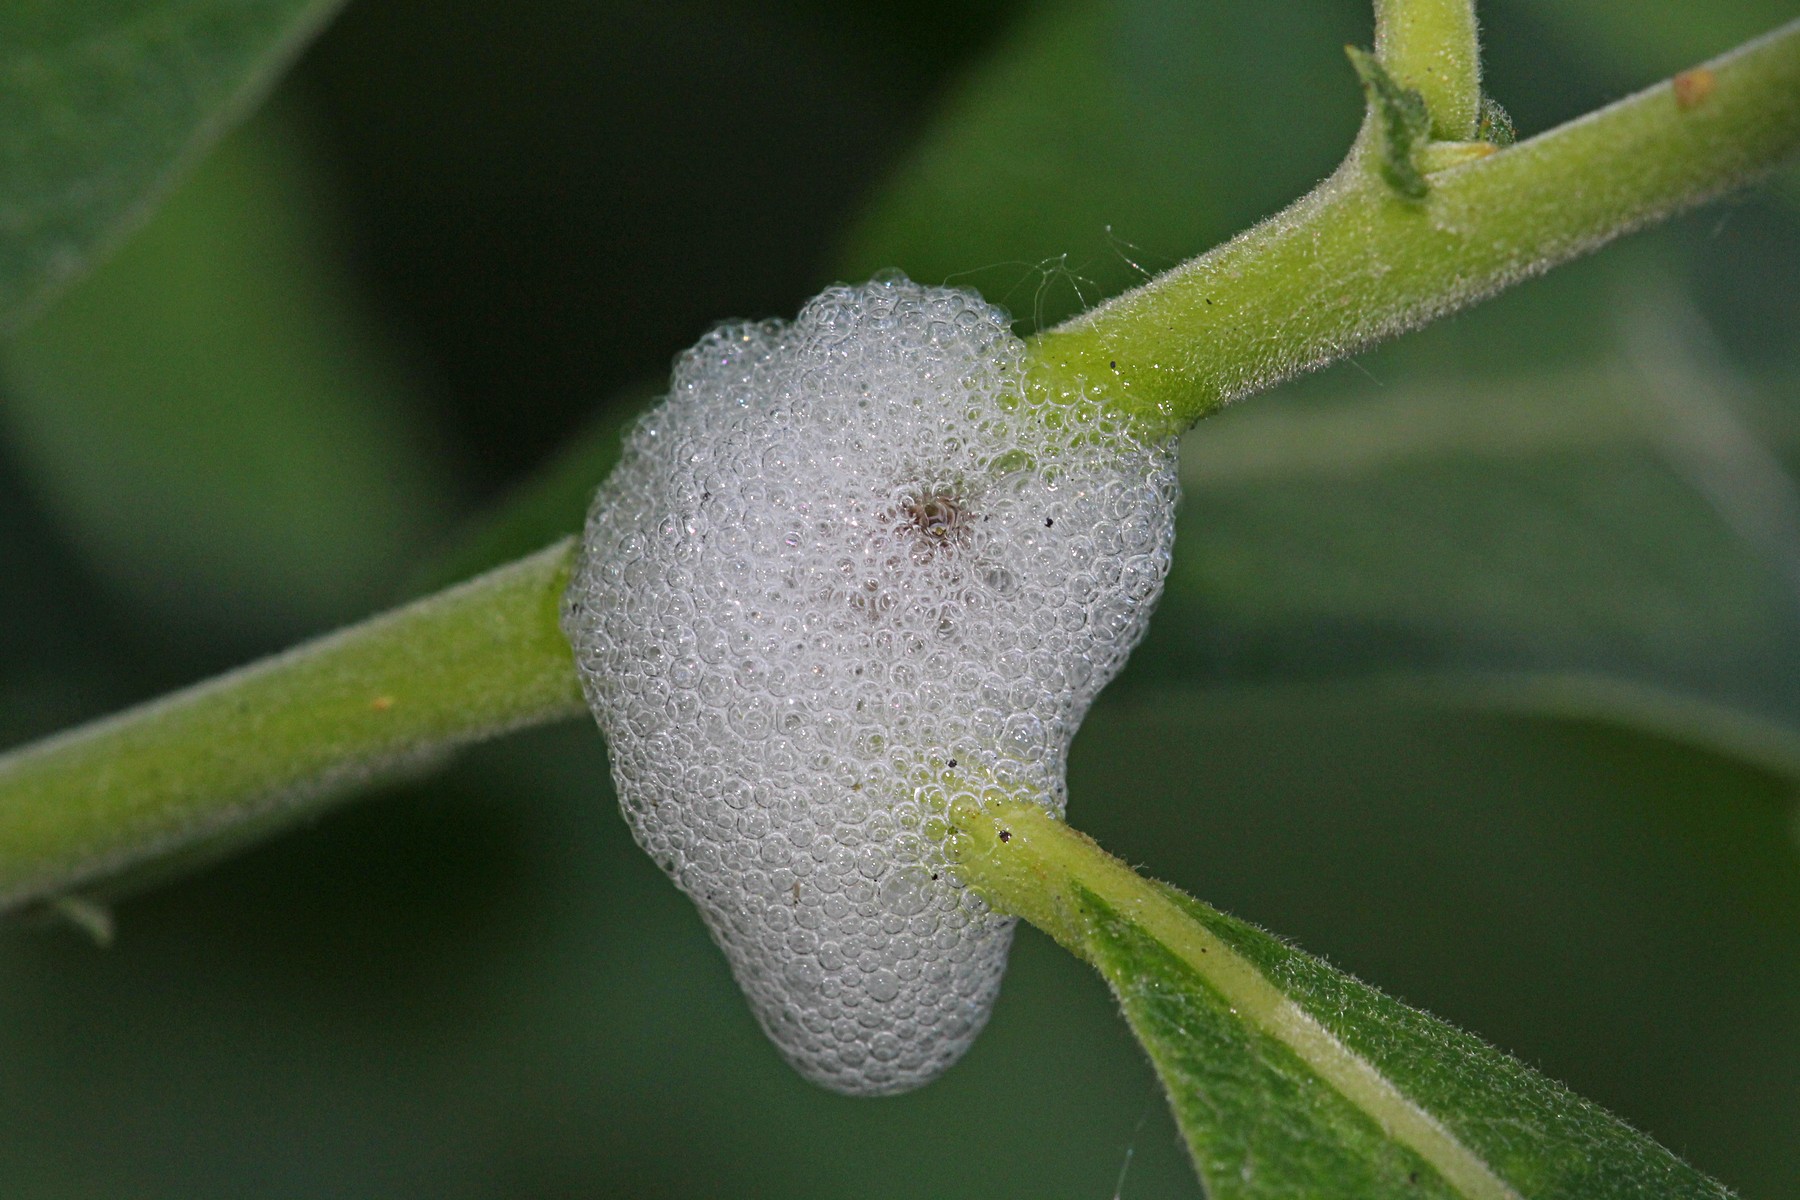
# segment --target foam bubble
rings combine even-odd
[[[1168,569],[1177,488],[1172,445],[1147,445],[1081,395],[1036,408],[1020,382],[1024,348],[999,311],[972,294],[889,278],[830,289],[807,304],[792,325],[774,321],[718,328],[677,361],[668,398],[630,433],[623,461],[595,498],[563,613],[586,695],[607,738],[621,807],[637,839],[698,906],[766,1032],[802,1075],[855,1095],[899,1092],[933,1079],[964,1052],[992,1011],[1014,926],[960,884],[944,855],[942,818],[952,796],[991,780],[1030,787],[1061,815],[1066,752],[1082,715],[1142,635]]]

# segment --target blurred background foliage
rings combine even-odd
[[[0,350],[0,745],[21,741],[214,672],[569,529],[627,421],[679,351],[719,318],[790,313],[821,284],[887,267],[976,288],[1035,328],[1226,237],[1327,174],[1356,128],[1360,99],[1340,46],[1369,40],[1368,0],[1066,0],[988,4],[682,0],[662,5],[355,0],[254,118],[218,146],[137,235]],[[1750,1197],[1800,1197],[1800,486],[1800,191],[1791,172],[1461,316],[1207,421],[1187,439],[1178,563],[1150,642],[1094,713],[1074,753],[1071,818],[1121,855],[1508,1049],[1615,1110]],[[1114,1196],[1176,1196],[1199,1194],[1147,1067],[1088,970],[1026,930],[991,1030],[945,1080],[903,1099],[848,1102],[802,1084],[761,1039],[691,908],[635,849],[613,809],[598,735],[573,724],[499,742],[203,874],[123,904],[110,950],[56,926],[0,931],[0,1191],[9,1197]],[[1489,90],[1533,133],[1793,16],[1792,0],[1488,0]]]

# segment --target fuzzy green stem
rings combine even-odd
[[[1529,142],[1479,158],[1455,154],[1422,157],[1429,185],[1422,201],[1399,198],[1354,150],[1344,169],[1285,213],[1168,275],[1038,339],[1032,349],[1033,386],[1058,394],[1100,390],[1149,437],[1174,435],[1225,402],[1462,306],[1650,220],[1725,190],[1800,146],[1800,21],[1724,57]],[[579,712],[581,697],[556,617],[571,555],[567,542],[455,589],[141,708],[0,757],[0,909],[66,895],[112,874],[260,830],[318,807],[343,789],[482,737]],[[1413,34],[1415,46],[1451,44],[1455,4],[1388,4],[1386,43],[1404,79],[1411,56],[1393,15],[1438,13],[1435,35]]]
[[[1479,122],[1482,96],[1477,19],[1473,0],[1375,0],[1375,53],[1386,69],[1402,85],[1420,92],[1432,117],[1432,135],[1437,139],[1462,141],[1474,138]]]
[[[1032,347],[1034,385],[1052,396],[1099,390],[1149,438],[1175,435],[1226,403],[1457,309],[1656,219],[1727,190],[1800,148],[1800,20],[1715,60],[1519,145],[1430,173],[1424,200],[1401,199],[1353,155],[1342,170],[1288,210],[1206,254],[1037,338]]]
[[[0,756],[0,910],[56,897],[152,859],[316,809],[344,790],[486,736],[583,711],[569,647],[556,624],[572,554],[567,541],[463,585],[152,703]]]
[[[1518,1200],[1517,1195],[1464,1143],[1400,1091],[1377,1067],[1351,1050],[1248,960],[1177,904],[1165,887],[1145,878],[1033,802],[996,793],[979,802],[961,800],[950,813],[957,873],[997,910],[1029,920],[1075,954],[1105,971],[1103,957],[1094,950],[1097,931],[1077,893],[1086,892],[1158,943],[1228,1004],[1237,1017],[1283,1043],[1310,1069],[1397,1141],[1431,1165],[1458,1195],[1475,1200]]]

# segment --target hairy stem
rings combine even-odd
[[[1385,68],[1401,84],[1422,94],[1432,118],[1431,135],[1442,140],[1468,140],[1475,136],[1479,121],[1482,95],[1477,22],[1473,0],[1375,0],[1375,52]]]
[[[556,624],[572,548],[565,542],[455,588],[192,688],[0,757],[0,909],[50,898],[161,856],[318,807],[343,790],[476,739],[583,711],[569,647]]]
[[[1457,309],[1653,220],[1717,195],[1800,148],[1800,20],[1715,60],[1526,142],[1428,175],[1429,192],[1421,201],[1398,197],[1352,155],[1345,168],[1286,211],[1224,245],[1039,337],[1032,346],[1036,385],[1053,394],[1100,390],[1149,437],[1171,436],[1228,402]]]
[[[1462,306],[1657,217],[1717,194],[1800,146],[1800,21],[1709,64],[1523,144],[1476,159],[1428,158],[1425,198],[1404,200],[1365,167],[1363,143],[1330,181],[1268,223],[1036,340],[1032,352],[1033,386],[1055,393],[1099,389],[1149,437],[1172,436],[1224,403]],[[485,736],[579,712],[577,679],[555,618],[571,555],[566,542],[447,592],[151,704],[0,757],[0,909],[60,896],[110,875],[310,812],[344,788]],[[1400,81],[1424,91],[1432,65],[1474,53],[1472,15],[1450,0],[1389,0],[1381,9],[1383,53]],[[1476,87],[1473,65],[1443,70],[1442,96],[1466,98]]]

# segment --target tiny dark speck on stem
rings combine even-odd
[[[1109,368],[1116,372],[1118,368],[1116,360],[1112,361],[1109,361]]]
[[[1706,100],[1716,88],[1716,77],[1712,71],[1702,66],[1678,74],[1672,79],[1672,86],[1678,108],[1683,111],[1691,111]]]

